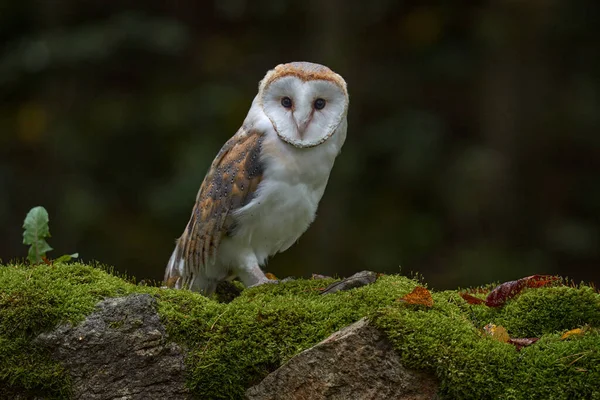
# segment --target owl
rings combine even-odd
[[[279,65],[267,73],[259,85],[259,90],[241,127],[234,136],[227,141],[215,158],[199,189],[190,219],[167,264],[165,278],[168,286],[190,289],[208,295],[214,292],[219,281],[238,278],[248,287],[270,282],[261,269],[269,257],[292,246],[312,223],[336,158],[346,138],[349,99],[346,83],[342,77],[323,65],[306,62],[293,62]]]

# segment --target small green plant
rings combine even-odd
[[[43,206],[38,206],[31,209],[28,213],[24,221],[23,243],[30,246],[27,258],[31,264],[38,264],[42,262],[49,262],[45,254],[54,249],[46,242],[46,238],[51,237],[49,229],[49,216],[47,211]],[[65,262],[78,257],[78,253],[68,255],[64,255],[53,261],[57,262]]]

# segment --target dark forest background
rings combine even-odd
[[[579,280],[600,281],[600,2],[539,0],[455,1],[236,0],[202,1],[24,1],[4,1],[0,6],[0,257],[4,262],[27,255],[21,234],[22,221],[30,207],[43,204],[50,212],[53,256],[77,251],[84,260],[97,260],[140,278],[160,279],[174,243],[186,225],[198,187],[214,155],[241,124],[265,72],[281,62],[306,60],[325,64],[346,78],[351,96],[348,138],[335,166],[315,223],[294,247],[272,259],[266,269],[278,276],[308,276],[312,273],[347,275],[365,269],[386,272],[419,273],[437,289],[513,279],[536,273],[559,273]]]

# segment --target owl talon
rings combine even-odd
[[[252,288],[260,286],[264,284],[278,284],[281,282],[278,280],[272,280],[268,279],[259,282],[247,287],[248,288]]]

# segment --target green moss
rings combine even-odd
[[[60,264],[55,266],[0,266],[0,385],[6,393],[0,392],[0,398],[12,398],[7,395],[10,386],[12,392],[20,392],[29,395],[43,395],[47,397],[64,398],[69,391],[69,382],[68,377],[60,365],[52,361],[46,352],[32,344],[31,340],[40,333],[51,329],[61,322],[77,323],[94,310],[95,303],[106,297],[123,296],[139,289],[118,277],[109,274],[101,269],[79,264]]]
[[[8,338],[0,335],[0,399],[18,398],[17,394],[26,394],[30,396],[43,396],[43,398],[63,398],[69,395],[69,380],[62,367],[50,359],[43,349],[38,348],[32,344],[30,338],[23,335]]]
[[[534,290],[528,290],[501,309],[498,318],[498,323],[503,325],[510,326],[514,335],[523,337],[536,336],[554,332],[567,330],[587,324],[600,328],[600,296],[590,287],[582,287],[576,290],[569,287],[557,287],[541,288]]]
[[[151,293],[157,298],[160,315],[171,338],[188,348],[188,385],[199,398],[241,398],[245,389],[255,383],[299,352],[315,344],[337,330],[365,316],[386,331],[406,365],[432,371],[440,378],[443,396],[450,398],[563,399],[572,398],[600,399],[600,332],[600,295],[590,288],[554,287],[528,290],[498,309],[469,305],[453,291],[434,293],[435,307],[428,309],[395,301],[416,287],[417,282],[401,276],[383,276],[374,285],[321,297],[319,290],[334,280],[300,280],[277,285],[267,285],[247,290],[227,304],[189,292],[134,285],[101,269],[79,264],[49,266],[0,266],[0,388],[0,398],[9,398],[11,393],[43,394],[47,397],[64,398],[69,392],[69,378],[62,368],[32,344],[30,339],[62,322],[77,323],[93,310],[96,303],[106,297],[121,296],[136,292]],[[480,328],[490,322],[504,326],[513,337],[539,336],[541,340],[517,353],[514,346],[483,337]],[[587,325],[585,336],[560,341],[562,331]]]
[[[451,292],[434,294],[435,306],[429,310],[416,312],[405,307],[393,306],[378,310],[373,317],[376,325],[386,331],[406,365],[434,371],[441,380],[443,394],[450,398],[480,399],[484,398],[505,399],[585,399],[600,398],[600,335],[598,329],[590,329],[584,337],[573,340],[560,340],[560,333],[541,335],[557,327],[561,331],[597,321],[599,295],[589,288],[577,289],[562,287],[531,290],[509,302],[505,308],[495,310],[482,305],[476,306],[467,305]],[[481,322],[484,313],[491,317],[488,321],[504,326],[513,337],[523,337],[513,332],[540,332],[541,341],[518,352],[513,346],[484,337],[470,320],[476,314]],[[542,316],[552,313],[552,307],[556,307],[556,294],[562,292],[568,297],[569,307],[577,308],[575,298],[579,298],[580,305],[579,310],[587,310],[588,314],[579,312],[565,323]],[[531,296],[538,297],[538,308],[527,308]],[[523,321],[529,321],[536,325],[525,331]],[[563,318],[560,305],[557,309],[557,318]],[[577,323],[567,327],[568,322]],[[483,312],[473,311],[480,308]]]

